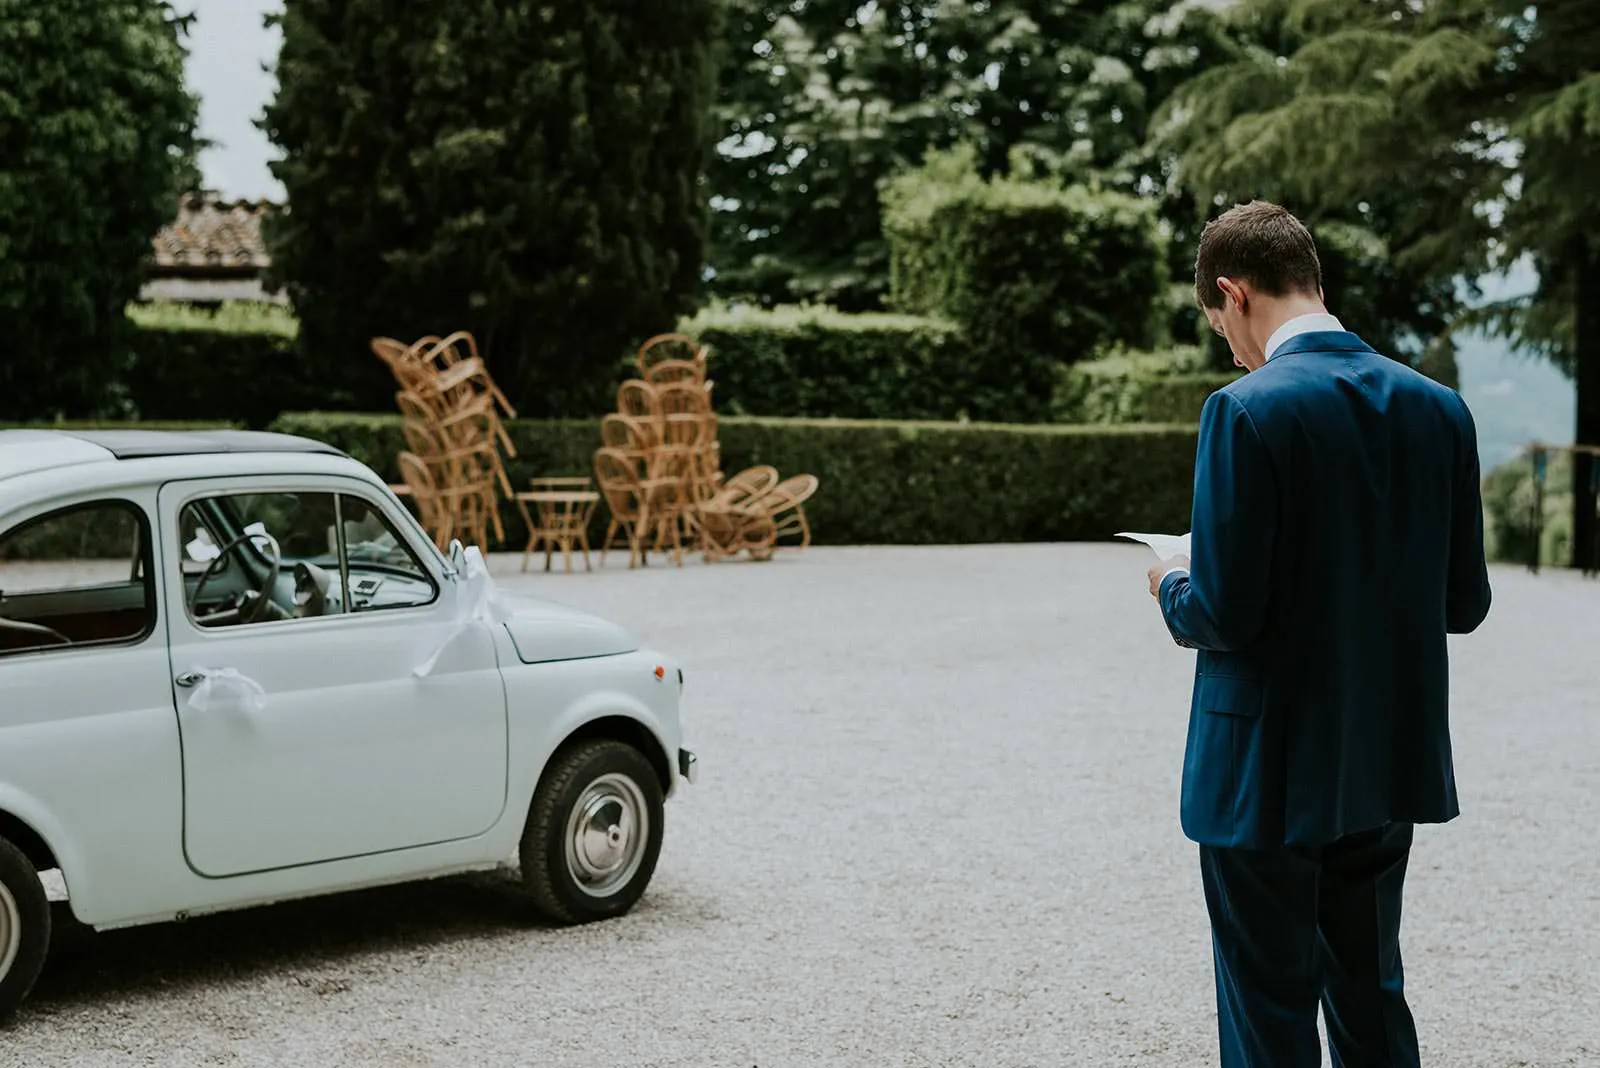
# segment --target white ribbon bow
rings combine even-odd
[[[504,622],[510,613],[495,584],[479,547],[472,546],[465,549],[466,564],[461,582],[459,601],[461,608],[459,621],[450,634],[427,659],[413,669],[413,674],[420,678],[430,674],[439,658],[450,645],[473,628],[476,623],[494,625]]]

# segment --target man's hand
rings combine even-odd
[[[1173,568],[1178,567],[1186,569],[1191,565],[1189,558],[1183,555],[1179,555],[1163,561],[1149,568],[1147,573],[1148,577],[1150,594],[1154,597],[1158,597],[1161,582],[1166,573]]]

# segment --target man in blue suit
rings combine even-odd
[[[1276,205],[1252,201],[1213,220],[1202,234],[1196,262],[1196,299],[1247,374],[1209,398],[1202,411],[1195,475],[1190,559],[1181,557],[1150,569],[1150,585],[1174,640],[1198,651],[1180,801],[1183,831],[1198,844],[1213,942],[1223,1068],[1296,1068],[1321,1064],[1316,1017],[1321,1004],[1334,1066],[1418,1066],[1418,1040],[1404,993],[1399,937],[1402,890],[1414,824],[1447,822],[1458,814],[1449,729],[1447,634],[1474,631],[1490,609],[1474,421],[1458,393],[1373,350],[1325,310],[1314,239],[1297,219]]]

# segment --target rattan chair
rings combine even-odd
[[[389,367],[399,387],[395,396],[410,457],[405,463],[404,481],[418,499],[419,519],[423,514],[422,496],[431,496],[424,524],[441,547],[459,533],[487,549],[491,527],[497,541],[504,541],[505,532],[498,505],[496,485],[511,497],[512,487],[502,454],[514,456],[516,450],[502,419],[516,413],[493,381],[469,333],[459,331],[442,338],[430,335],[408,345],[387,337],[372,338],[371,349]]]
[[[603,447],[594,454],[595,479],[610,516],[600,547],[602,565],[619,532],[623,534],[630,551],[629,567],[648,565],[645,541],[657,517],[673,508],[677,491],[676,481],[668,478],[651,478],[645,473],[645,460],[625,450]],[[676,561],[681,565],[681,543],[673,546]]]
[[[652,368],[661,363],[676,362],[698,363],[703,367],[706,362],[707,356],[705,348],[688,335],[680,333],[664,333],[648,338],[640,347],[636,355],[636,364],[641,377],[649,379]]]
[[[755,504],[773,523],[771,542],[751,551],[752,558],[759,560],[769,559],[775,550],[781,547],[785,538],[798,535],[800,543],[793,548],[802,549],[809,547],[812,534],[802,505],[815,494],[819,484],[817,476],[810,474],[801,474],[785,479],[759,498]]]

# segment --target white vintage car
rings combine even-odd
[[[0,431],[0,1017],[15,1009],[39,975],[50,939],[50,906],[38,873],[58,869],[76,919],[101,930],[517,862],[532,907],[557,924],[616,917],[633,907],[652,876],[662,841],[664,799],[695,777],[696,757],[683,746],[678,709],[684,675],[675,659],[641,646],[623,628],[565,607],[498,595],[476,548],[440,553],[391,490],[369,468],[319,442],[262,432]]]

